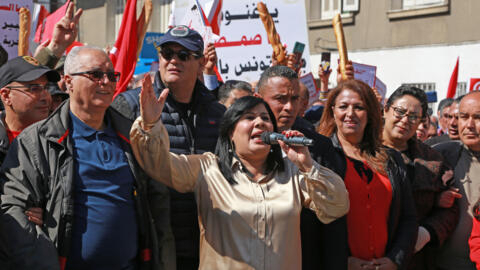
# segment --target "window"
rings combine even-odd
[[[459,82],[458,81],[457,86],[455,97],[456,98],[466,94],[467,92],[467,82]]]
[[[404,19],[407,18],[427,16],[431,16],[443,14],[447,14],[449,11],[449,2],[452,0],[392,0],[391,10],[387,11],[387,15],[390,20]]]
[[[428,103],[428,108],[431,110],[433,110],[436,103],[437,96],[436,89],[436,84],[434,83],[405,83],[407,84],[402,84],[402,86],[411,86],[416,87],[424,91],[427,95],[427,99],[430,100],[436,100]]]
[[[406,84],[402,84],[402,86],[407,86],[416,87],[426,92],[435,92],[436,90],[436,84],[434,83],[404,83]]]
[[[332,26],[331,21],[336,14],[340,13],[342,18],[342,22],[344,25],[349,24],[353,24],[354,13],[359,11],[359,0],[306,0],[306,9],[308,17],[308,22],[309,28],[317,28],[330,27]]]
[[[341,9],[341,5],[340,0],[322,0],[321,3],[321,19],[324,20],[331,19],[338,13],[340,13]]]
[[[355,12],[359,11],[359,0],[342,0],[342,12]]]
[[[445,1],[443,0],[403,0],[403,9],[418,8],[427,7],[431,6],[444,4]]]

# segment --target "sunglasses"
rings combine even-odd
[[[181,61],[185,61],[189,60],[190,56],[191,55],[195,57],[197,59],[201,57],[201,55],[195,52],[192,52],[187,50],[183,50],[175,51],[171,49],[167,48],[160,48],[159,51],[160,54],[165,60],[169,61],[176,55],[179,60]]]
[[[121,74],[118,72],[111,71],[105,72],[97,70],[93,70],[95,71],[90,71],[80,72],[69,74],[72,76],[84,75],[88,75],[87,77],[91,79],[92,80],[97,81],[97,82],[103,79],[105,75],[106,75],[109,81],[112,82],[118,82],[119,79]]]

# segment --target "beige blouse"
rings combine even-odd
[[[294,164],[285,158],[285,169],[282,173],[275,170],[260,181],[254,182],[242,171],[240,162],[236,160],[232,163],[233,176],[237,184],[229,184],[219,170],[218,157],[211,153],[200,155],[179,155],[169,152],[169,136],[160,120],[150,131],[144,131],[139,125],[141,117],[133,125],[130,135],[132,148],[141,167],[153,178],[181,192],[195,192],[199,218],[200,234],[200,269],[301,269],[300,213],[303,206],[308,207],[314,211],[322,222],[327,223],[346,214],[349,208],[348,194],[342,179],[332,171],[315,163],[311,171],[303,174]]]

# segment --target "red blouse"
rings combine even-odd
[[[349,192],[350,205],[350,209],[347,215],[348,241],[350,251],[352,256],[365,260],[384,257],[388,236],[388,226],[387,226],[392,195],[392,188],[388,177],[374,171],[364,162],[360,175],[355,167],[353,161],[347,158],[347,169],[345,179],[345,183],[346,187]]]
[[[6,128],[7,135],[10,143],[12,143],[12,141],[22,132],[20,131],[15,131],[7,129]]]

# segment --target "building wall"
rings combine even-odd
[[[103,47],[114,45],[120,26],[123,12],[124,0],[82,0],[77,2],[77,8],[83,8],[84,10],[80,20],[79,35],[79,41],[87,44]],[[153,4],[153,12],[148,31],[153,32],[165,32],[167,28],[171,5],[172,0],[152,0]],[[140,14],[144,1],[137,0],[137,17]]]
[[[371,1],[362,0],[360,4],[359,12],[353,15],[352,22],[343,24],[347,43],[347,47],[349,51],[378,48],[385,48],[437,44],[456,44],[471,41],[480,40],[480,32],[478,28],[480,21],[478,14],[480,10],[480,0],[447,0],[447,12],[414,17],[395,19],[389,19],[388,12],[401,6],[400,0],[381,1]],[[324,26],[316,27],[312,24],[319,16],[320,0],[305,0],[313,9],[309,11],[310,20],[309,35],[311,53],[316,54],[329,48],[336,47],[334,34],[332,30],[331,23]],[[317,3],[312,5],[312,1]]]
[[[426,15],[414,16],[416,11],[398,12],[391,12],[401,10],[403,0],[372,1],[360,0],[360,10],[353,15],[343,17],[345,37],[350,60],[360,63],[373,65],[377,66],[377,75],[387,86],[387,97],[398,87],[403,84],[418,83],[433,83],[439,100],[445,98],[449,81],[458,56],[460,60],[458,83],[469,88],[469,78],[480,77],[480,32],[477,28],[480,23],[480,17],[476,15],[480,8],[480,0],[446,0],[444,7],[435,10],[441,11]],[[319,64],[321,60],[321,52],[332,51],[332,62],[335,68],[338,59],[337,48],[334,34],[330,20],[326,21],[319,20],[320,5],[322,0],[306,0],[309,19],[309,32],[310,50],[313,73],[317,74]],[[336,70],[330,78],[330,86],[336,85]],[[400,17],[405,13],[411,17]],[[396,15],[401,18],[392,19]]]

